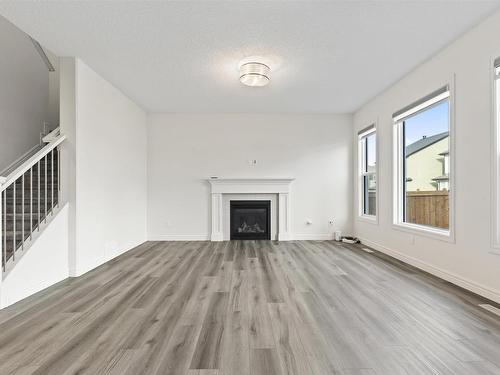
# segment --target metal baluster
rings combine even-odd
[[[37,165],[38,183],[37,181],[38,187],[38,199],[37,204],[38,216],[37,227],[37,231],[41,230],[40,229],[40,223],[41,219],[40,212],[40,203],[41,205],[40,198],[40,161],[38,161]]]
[[[45,224],[47,221],[47,161],[47,155],[45,155],[45,173],[44,186],[45,184],[44,191],[44,210],[44,214]]]
[[[21,238],[21,247],[23,251],[24,249],[24,241],[25,237],[24,224],[25,202],[24,195],[25,178],[25,174],[22,175],[21,184],[21,190],[22,188],[21,194],[21,198],[22,202],[21,207],[21,219],[22,217],[21,226],[21,233],[22,231]]]
[[[51,213],[53,216],[54,200],[54,159],[54,150],[52,150],[51,153]]]
[[[32,217],[33,219],[33,190],[32,192],[33,186],[33,182],[32,184],[33,176],[33,165],[30,169],[30,240],[32,239],[33,227],[33,222]]]
[[[15,260],[16,242],[16,187],[17,179],[13,184],[13,247],[12,258],[13,262]]]

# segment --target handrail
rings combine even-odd
[[[54,215],[55,209],[59,208],[61,193],[61,166],[60,144],[67,138],[63,135],[59,135],[54,138],[40,150],[24,162],[4,179],[0,185],[0,249],[2,268],[4,274],[9,271],[18,258],[19,252],[25,251],[25,243],[32,241],[35,231],[40,232],[40,228],[47,224],[48,216]]]
[[[20,177],[36,164],[44,157],[60,144],[66,139],[66,135],[60,135],[49,143],[39,151],[22,164],[14,171],[7,176],[3,182],[0,181],[0,193],[6,189]]]
[[[43,137],[42,140],[44,143],[48,143],[51,142],[57,138],[60,134],[60,127],[57,127],[48,134]]]

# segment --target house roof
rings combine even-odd
[[[448,137],[449,133],[450,132],[442,132],[444,133],[437,134],[429,137],[425,137],[411,144],[406,147],[406,157],[407,157],[439,141]]]

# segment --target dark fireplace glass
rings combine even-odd
[[[270,239],[270,201],[230,201],[230,226],[231,230],[230,237],[231,240],[239,240]]]

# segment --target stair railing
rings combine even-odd
[[[47,139],[47,144],[39,151],[27,160],[6,177],[0,177],[0,251],[2,258],[2,269],[5,273],[8,266],[16,261],[16,256],[19,252],[24,250],[26,242],[32,240],[34,231],[40,231],[40,226],[47,221],[47,217],[54,214],[54,209],[59,207],[61,190],[60,169],[60,146],[66,137],[60,134],[57,128],[57,132],[53,131]]]

